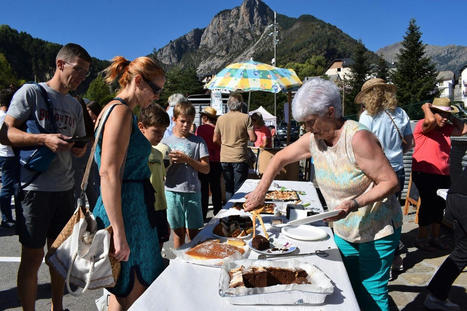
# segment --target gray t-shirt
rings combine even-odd
[[[45,83],[40,83],[45,89],[49,97],[53,104],[54,115],[59,133],[69,136],[86,136],[82,109],[78,101],[68,94],[64,95],[52,89]],[[59,151],[56,155],[47,171],[40,174],[25,190],[46,191],[51,192],[72,190],[74,182],[73,178],[72,159],[71,151]],[[8,110],[6,114],[20,121],[25,122],[30,116],[34,112],[41,126],[45,126],[45,121],[48,120],[48,110],[44,99],[37,86],[33,84],[26,84],[15,93]],[[21,170],[21,180],[22,184],[31,180],[35,173],[22,167]]]
[[[167,172],[165,185],[166,190],[177,192],[190,193],[199,192],[201,191],[200,182],[198,178],[198,172],[188,164],[183,163],[181,164],[172,164],[169,168]],[[209,157],[208,149],[203,138],[191,134],[185,138],[179,138],[172,134],[172,135],[162,140],[163,143],[169,146],[172,151],[176,150],[185,153],[191,158],[199,161],[202,158]]]

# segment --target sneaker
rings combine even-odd
[[[452,302],[448,299],[444,300],[441,300],[437,298],[431,294],[428,294],[424,302],[424,305],[427,309],[432,310],[453,311],[461,311],[460,306]]]
[[[442,243],[439,238],[435,238],[435,239],[430,240],[429,244],[432,246],[441,250],[448,250],[449,248],[449,246],[445,244]]]

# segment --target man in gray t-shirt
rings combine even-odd
[[[85,136],[85,132],[82,109],[78,102],[68,93],[78,87],[88,75],[91,59],[88,53],[80,45],[69,43],[60,50],[56,57],[56,70],[51,80],[40,84],[45,90],[52,104],[53,115],[49,114],[45,96],[41,93],[39,85],[27,84],[17,91],[12,100],[0,133],[0,143],[20,147],[46,146],[55,153],[55,157],[47,170],[33,179],[38,173],[21,167],[21,180],[22,187],[16,199],[16,222],[19,239],[22,245],[21,261],[18,272],[18,293],[23,309],[28,310],[35,309],[38,270],[43,260],[45,241],[49,248],[74,212],[72,155],[79,157],[83,155],[86,149],[74,147],[72,143],[66,141],[74,136]],[[58,273],[51,269],[52,309],[63,310],[62,300],[64,288],[64,281]],[[48,134],[33,134],[25,131],[25,122],[35,118],[43,128],[54,117],[58,133]]]

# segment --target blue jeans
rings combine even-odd
[[[226,201],[230,200],[233,195],[242,185],[248,176],[249,165],[243,162],[235,163],[225,162],[221,162],[223,174],[225,185],[226,197]]]
[[[389,272],[394,256],[394,252],[399,244],[401,228],[397,228],[392,235],[376,240],[364,243],[353,243],[346,241],[335,235],[335,241],[342,255],[344,264],[347,271],[358,302],[362,310],[389,310],[388,290]]]
[[[18,184],[19,176],[19,164],[18,159],[15,155],[14,157],[0,157],[0,168],[2,173],[1,177],[1,181],[2,185],[0,192],[0,209],[2,213],[2,221],[9,221],[9,222],[13,221],[11,207],[11,198],[15,193],[15,189]]]

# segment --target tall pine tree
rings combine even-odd
[[[378,61],[376,65],[376,77],[384,80],[387,82],[389,82],[389,70],[388,65],[386,61],[382,56],[383,55],[379,55]]]
[[[415,120],[424,116],[420,108],[422,101],[430,100],[438,94],[436,86],[436,79],[437,73],[435,66],[425,53],[425,45],[421,39],[422,34],[416,23],[415,19],[411,19],[402,43],[402,47],[396,58],[396,70],[392,73],[391,78],[392,82],[397,86],[397,96],[400,106],[404,107],[411,118]]]
[[[360,91],[362,86],[366,80],[368,75],[370,72],[370,67],[367,52],[367,50],[360,40],[359,43],[353,54],[353,63],[350,67],[352,72],[352,74],[350,78],[346,84],[345,90],[344,107],[344,115],[352,118],[357,120],[358,118],[357,114],[361,106],[354,104],[354,100],[356,96]]]

